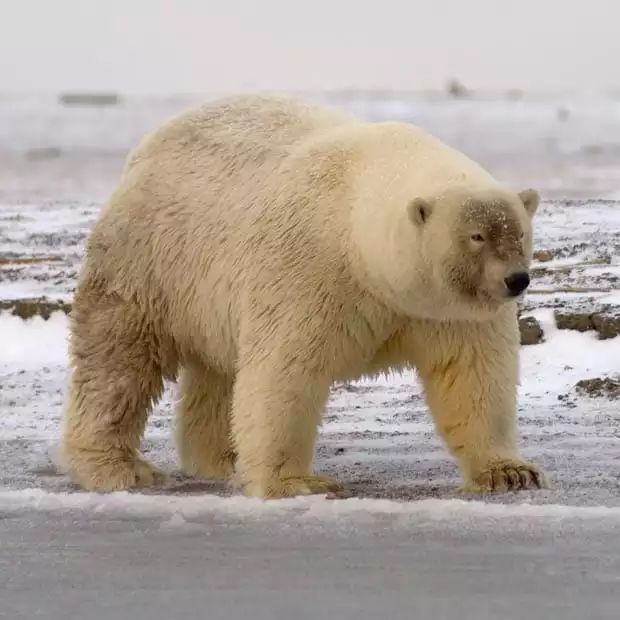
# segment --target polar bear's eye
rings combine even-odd
[[[522,232],[520,234],[520,239],[523,239],[524,238],[524,234],[526,233]]]
[[[485,240],[482,234],[478,233],[475,234],[471,236],[471,240],[477,243],[483,243]]]

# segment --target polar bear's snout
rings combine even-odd
[[[528,271],[518,271],[506,277],[504,281],[510,297],[516,297],[523,293],[530,283],[530,277]]]

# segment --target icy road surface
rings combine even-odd
[[[360,501],[293,500],[289,505],[266,509],[252,501],[206,497],[177,500],[132,498],[125,495],[105,500],[82,495],[81,505],[21,492],[1,499],[0,616],[11,620],[41,618],[60,620],[156,619],[261,620],[322,619],[347,620],[403,619],[561,620],[610,620],[618,618],[620,582],[620,509],[509,508],[435,500],[396,505],[380,500]]]

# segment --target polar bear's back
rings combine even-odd
[[[306,137],[356,120],[342,112],[283,96],[252,95],[234,97],[207,104],[171,119],[147,137],[130,153],[125,170],[131,170],[136,164],[155,157],[161,159],[165,158],[164,152],[173,152],[184,160],[183,154],[190,155],[197,166],[202,162],[201,154],[221,157],[229,167],[235,158],[245,158],[238,166],[255,163],[257,168],[263,168],[266,162],[275,163],[282,160]],[[167,165],[171,165],[170,160],[166,158]]]
[[[128,184],[158,197],[158,205],[149,204],[146,216],[153,216],[158,209],[182,202],[185,216],[224,219],[232,226],[251,215],[258,217],[268,200],[256,200],[260,194],[271,196],[283,188],[283,184],[292,179],[291,170],[303,175],[302,167],[323,166],[342,179],[352,171],[362,192],[365,178],[370,182],[372,192],[383,192],[387,181],[400,187],[405,194],[429,193],[452,182],[489,184],[493,179],[477,164],[421,129],[409,123],[369,123],[338,110],[285,96],[251,95],[233,97],[208,104],[175,117],[144,138],[128,157],[124,173],[133,177]],[[374,202],[381,204],[386,201],[379,195]],[[301,161],[295,159],[301,153]]]

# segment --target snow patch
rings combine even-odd
[[[570,506],[555,504],[494,504],[477,501],[430,499],[408,502],[370,498],[328,499],[323,496],[302,497],[268,501],[240,496],[222,497],[214,495],[186,496],[152,495],[124,492],[106,494],[88,493],[52,493],[37,489],[13,490],[0,490],[0,511],[5,515],[18,514],[26,510],[60,513],[78,511],[111,517],[130,517],[138,520],[158,518],[166,520],[162,525],[170,528],[181,527],[187,522],[209,516],[222,516],[244,518],[262,518],[273,516],[304,521],[313,520],[325,521],[345,519],[353,522],[374,517],[395,516],[418,522],[482,518],[505,519],[520,518],[571,519],[607,519],[620,520],[620,507],[594,506]]]
[[[620,338],[605,340],[599,340],[594,332],[579,332],[572,330],[560,330],[556,327],[552,309],[542,308],[529,313],[539,320],[545,334],[545,342],[534,346],[522,347],[520,353],[520,363],[522,371],[522,391],[527,393],[529,398],[546,398],[550,401],[557,400],[557,395],[572,389],[579,380],[590,377],[607,375],[617,369],[620,358]]]
[[[66,365],[68,361],[67,349],[68,317],[62,312],[55,312],[46,320],[39,316],[24,320],[7,312],[1,312],[0,317],[0,367],[17,367],[23,370],[35,369],[47,365]]]

